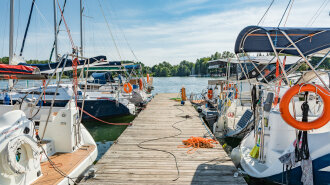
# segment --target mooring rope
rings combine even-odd
[[[78,107],[80,110],[92,118],[103,123],[105,123],[111,125],[132,125],[132,123],[111,123],[98,118],[92,115],[86,111],[81,109],[82,108]]]

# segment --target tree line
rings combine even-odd
[[[178,65],[171,65],[168,61],[164,61],[151,67],[147,66],[146,66],[142,63],[138,63],[142,65],[143,69],[143,73],[148,73],[153,75],[151,76],[160,77],[182,76],[197,75],[206,75],[210,73],[209,69],[208,68],[208,62],[212,60],[214,60],[226,58],[230,58],[234,57],[234,54],[228,51],[225,51],[221,53],[217,52],[208,57],[198,58],[195,62],[191,62],[186,60],[181,61]]]

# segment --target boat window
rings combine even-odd
[[[34,94],[39,95],[42,93],[38,91],[32,91],[28,94]],[[47,92],[46,90],[45,95],[55,95],[55,92]],[[59,93],[56,93],[56,95],[59,95]],[[28,92],[23,92],[26,93]]]

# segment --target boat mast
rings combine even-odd
[[[58,55],[57,40],[57,18],[56,9],[57,11],[56,6],[56,0],[53,0],[53,5],[54,11],[53,9],[54,15],[54,40],[55,56],[55,61],[56,63],[58,59]],[[59,73],[57,73],[56,75],[56,79],[58,82],[59,78]]]
[[[13,56],[13,43],[14,27],[14,0],[10,0],[10,22],[9,39],[9,64],[13,63],[12,62]]]
[[[54,44],[55,51],[55,62],[57,62],[58,56],[57,40],[57,21],[56,6],[56,0],[53,0],[54,16],[54,33],[55,43],[54,41],[55,45]]]
[[[32,0],[32,3],[29,15],[27,24],[24,35],[21,48],[20,53],[21,54],[18,56],[22,56],[24,47],[25,45],[25,43],[28,31],[30,26],[31,18],[32,15],[35,2],[35,0]]]
[[[83,13],[82,0],[80,0],[80,46],[81,44],[80,50],[80,54],[82,58],[83,56],[83,28],[81,27],[83,27],[82,23],[83,25],[83,17],[82,19]]]

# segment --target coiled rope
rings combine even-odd
[[[191,154],[195,152],[198,148],[212,148],[216,147],[212,144],[216,144],[219,142],[213,139],[210,139],[201,137],[197,137],[191,136],[189,139],[185,140],[182,141],[184,145],[177,146],[179,147],[177,148],[188,148],[193,147],[186,152],[190,154]]]

